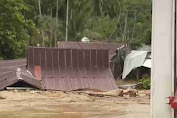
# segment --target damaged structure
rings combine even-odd
[[[117,88],[114,78],[111,72],[109,67],[109,63],[108,50],[89,49],[71,49],[49,48],[29,47],[28,50],[28,60],[27,69],[35,76],[40,80],[43,85],[44,89],[49,90],[59,90],[68,91],[82,89],[95,89],[99,90],[106,91],[112,90]]]
[[[120,77],[122,73],[123,69],[123,61],[125,60],[121,60],[121,58],[124,54],[124,57],[127,55],[122,53],[126,52],[124,53],[128,52],[128,54],[130,49],[129,49],[128,45],[121,43],[111,43],[95,42],[90,42],[86,43],[82,42],[68,42],[60,41],[62,42],[58,42],[58,48],[65,49],[65,48],[74,49],[88,49],[107,50],[109,51],[108,56],[109,54],[109,58],[110,68],[112,73],[114,77],[115,78]]]
[[[28,72],[27,72],[25,68],[26,68],[26,59],[22,59],[24,60],[12,60],[0,61],[0,90],[2,90],[9,86],[13,86],[14,85],[19,86],[17,85],[22,86],[25,84],[31,85],[32,86],[36,88],[42,88],[41,83],[38,79],[33,76]]]
[[[116,89],[117,87],[116,83],[112,74],[109,67],[109,63],[108,50],[99,49],[71,49],[49,48],[29,47],[28,50],[28,60],[27,69],[35,76],[40,80],[43,85],[44,89],[49,90],[59,90],[68,91],[82,89],[95,89],[105,91]]]
[[[115,81],[112,73],[114,69],[111,71],[110,64],[112,68],[113,68],[115,61],[118,51],[126,47],[126,45],[122,44],[95,43],[87,43],[69,42],[65,43],[59,43],[59,48],[35,47],[28,47],[27,55],[27,59],[19,60],[0,61],[0,91],[8,87],[13,85],[17,85],[21,86],[21,82],[25,83],[39,89],[46,90],[57,90],[68,91],[86,89],[91,89],[104,91],[108,91],[112,90],[117,89],[117,85]]]
[[[137,50],[133,50],[130,52],[131,53],[127,55],[124,62],[124,67],[122,77],[122,79],[125,79],[131,72],[132,71],[138,68],[139,68],[139,71],[144,69],[141,68],[144,67],[148,69],[151,69],[151,50],[150,46],[143,46],[147,48],[148,49],[144,49],[143,47]],[[137,78],[139,78],[138,76]]]

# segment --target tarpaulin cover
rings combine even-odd
[[[28,63],[27,68],[34,76],[36,72],[38,77],[40,73],[41,75],[42,81],[45,88],[45,89],[50,90],[59,90],[68,91],[80,89],[84,89],[88,88],[91,89],[96,89],[105,91],[112,90],[117,88],[117,86],[114,79],[109,67],[108,50],[104,50],[90,49],[92,50],[84,49],[69,49],[51,48],[29,47],[28,50]],[[38,68],[35,70],[36,66]]]
[[[128,55],[127,56],[124,62],[124,66],[122,78],[125,79],[126,77],[134,68],[141,67],[144,63],[148,52],[146,51],[130,51],[132,52]]]
[[[151,59],[146,59],[143,65],[142,66],[149,68],[151,68]]]

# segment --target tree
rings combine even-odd
[[[1,13],[0,21],[0,57],[2,57],[4,59],[11,59],[25,56],[26,52],[25,51],[28,41],[37,33],[37,30],[35,24],[32,19],[28,18],[25,17],[25,14],[29,14],[30,9],[31,10],[27,4],[22,0],[1,0],[0,5],[0,15]]]
[[[65,40],[66,32],[66,25],[68,30],[68,41],[79,41],[85,36],[92,40],[105,40],[109,42],[116,42],[127,43],[134,46],[139,46],[143,44],[151,44],[151,22],[152,0],[91,0],[69,0],[68,21],[68,27],[66,22],[67,10],[67,0],[1,0],[0,5],[0,59],[4,58],[5,59],[16,58],[25,56],[25,49],[27,44],[36,46],[36,44],[45,44],[45,46],[55,46],[56,41]]]

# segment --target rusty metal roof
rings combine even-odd
[[[40,74],[41,74],[43,84],[44,84],[45,89],[50,90],[61,90],[68,91],[80,89],[85,89],[87,88],[92,89],[96,89],[104,91],[112,90],[117,88],[117,86],[114,79],[109,67],[108,50],[100,49],[71,49],[51,48],[50,48],[28,47],[28,63],[27,68],[33,75],[37,74],[36,76]],[[40,66],[41,70],[39,68]]]
[[[20,60],[6,60],[0,61],[0,90],[4,89],[6,87],[16,83],[20,81],[23,81],[33,86],[38,88],[42,88],[41,82],[27,72],[25,71],[26,65],[26,59],[22,59]],[[21,70],[19,74],[19,78],[17,75],[17,69],[20,68]]]
[[[63,48],[78,49],[104,49],[109,50],[109,60],[113,59],[112,58],[116,53],[117,48],[119,48],[125,45],[126,44],[120,43],[111,43],[95,42],[86,43],[82,42],[68,42],[60,41],[62,42],[58,42],[58,46],[59,48]]]
[[[16,71],[17,68],[25,68],[26,63],[26,59],[21,59],[19,60],[6,60],[0,61],[0,79],[9,74],[15,71]]]

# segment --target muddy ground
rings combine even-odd
[[[150,111],[149,98],[145,97],[128,98],[122,97],[99,97],[89,96],[86,94],[70,93],[57,92],[35,91],[0,91],[0,118],[149,118],[150,116]]]

